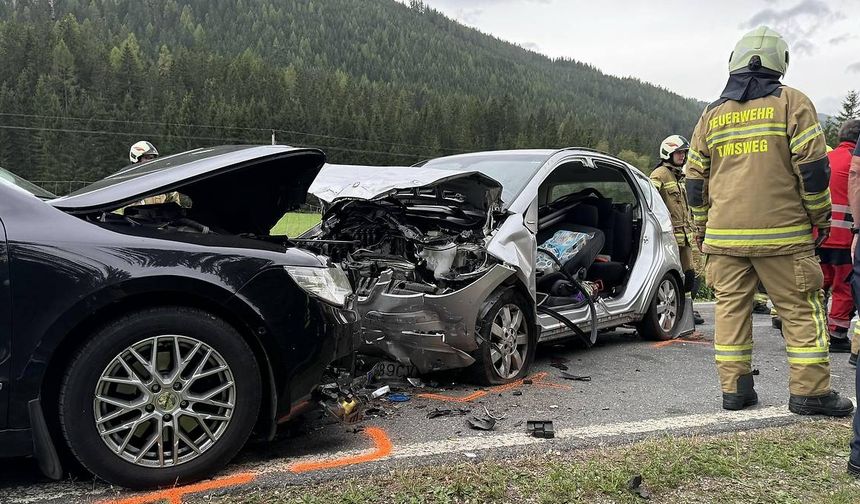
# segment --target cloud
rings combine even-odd
[[[860,73],[860,61],[858,61],[848,66],[846,69],[847,72],[856,73]]]
[[[525,49],[526,49],[530,51],[541,53],[541,49],[539,45],[535,43],[531,42],[523,42],[518,44],[519,45]]]
[[[856,38],[853,34],[846,33],[829,39],[828,44],[833,45],[838,45],[843,43],[849,40]]]
[[[839,18],[823,0],[802,0],[795,5],[787,8],[769,7],[756,13],[746,22],[742,24],[740,28],[753,28],[763,25],[768,25],[785,37],[790,44],[791,49],[802,55],[810,55],[815,52],[817,45],[813,40],[817,34],[827,35],[827,25]],[[839,37],[835,37],[836,43],[840,43]]]

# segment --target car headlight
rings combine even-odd
[[[293,280],[307,293],[328,303],[341,307],[346,305],[347,299],[353,292],[347,276],[339,266],[326,268],[304,267],[284,266],[285,269]]]

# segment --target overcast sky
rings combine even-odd
[[[766,24],[780,32],[789,41],[791,61],[784,83],[799,89],[811,97],[821,113],[835,113],[848,89],[860,89],[860,3],[855,0],[754,0],[692,1],[666,0],[659,2],[628,0],[423,0],[426,4],[469,26],[552,57],[566,57],[589,63],[610,74],[635,77],[665,87],[682,95],[710,101],[719,96],[727,77],[727,61],[734,44],[742,34],[759,25]]]

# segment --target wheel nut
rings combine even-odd
[[[145,411],[149,413],[153,412],[155,408],[152,404],[149,404],[145,406]]]
[[[154,384],[153,386],[152,384],[151,391],[155,393],[156,393],[160,392],[161,388],[158,384]]]
[[[180,407],[183,408],[187,408],[189,404],[188,401],[181,401],[180,403]]]
[[[172,415],[168,414],[166,414],[163,416],[163,420],[166,422],[168,422],[172,420]]]
[[[175,391],[179,391],[183,388],[182,387],[181,383],[177,383],[179,382],[175,383],[174,382],[173,388]]]

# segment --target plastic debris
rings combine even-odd
[[[390,392],[390,387],[387,385],[378,389],[371,393],[371,397],[375,399],[387,394]]]
[[[393,393],[388,396],[388,400],[392,402],[405,402],[410,400],[411,398],[408,394],[402,393]]]
[[[489,431],[494,429],[496,423],[496,419],[489,417],[477,416],[473,416],[466,421],[472,429],[480,430]]]
[[[469,410],[460,408],[456,409],[441,409],[437,408],[427,414],[427,418],[431,419],[439,417],[458,416],[463,416],[470,412]]]
[[[587,382],[591,381],[591,376],[584,376],[574,375],[570,373],[564,371],[561,375],[562,378],[569,380],[579,381],[583,381]]]
[[[475,458],[478,456],[474,453],[470,452],[466,452],[465,455],[468,458]]]
[[[521,396],[523,395],[522,391],[518,390],[514,390],[512,393],[512,395],[517,396]]]
[[[554,430],[552,421],[543,420],[539,421],[530,421],[532,420],[526,422],[526,429],[528,433],[535,437],[548,439],[550,438],[554,438]]]

